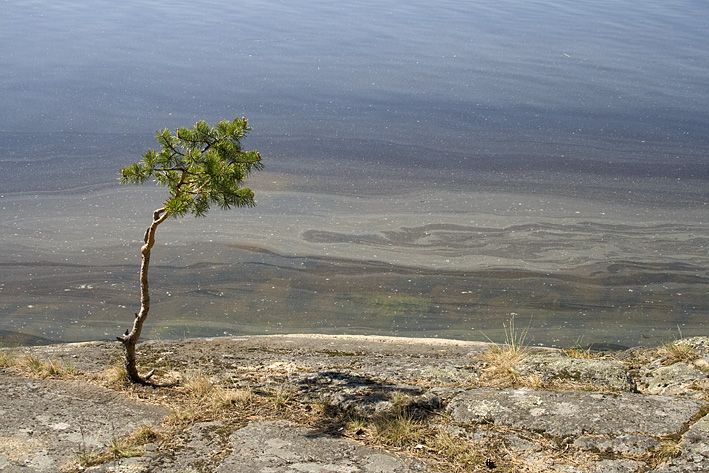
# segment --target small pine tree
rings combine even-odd
[[[151,250],[154,245],[156,228],[169,217],[181,217],[189,213],[197,217],[204,217],[213,203],[224,209],[235,207],[251,207],[255,205],[254,194],[250,189],[241,185],[252,170],[262,170],[261,155],[256,151],[244,151],[241,142],[250,129],[245,118],[238,118],[232,121],[222,121],[212,128],[204,121],[198,121],[192,129],[180,128],[173,134],[167,129],[157,133],[156,138],[161,147],[160,151],[151,150],[145,153],[140,163],[135,163],[120,170],[120,182],[124,184],[141,184],[150,179],[168,188],[169,196],[162,206],[153,212],[152,222],[146,231],[141,249],[140,286],[140,310],[135,315],[132,327],[116,338],[123,344],[125,355],[124,364],[129,377],[133,382],[145,383],[153,371],[142,377],[137,372],[135,347],[150,309],[150,299],[148,281],[148,272]]]

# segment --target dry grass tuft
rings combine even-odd
[[[72,378],[80,373],[75,367],[69,365],[65,365],[55,360],[49,359],[43,359],[38,356],[31,354],[26,354],[18,358],[11,355],[7,356],[3,363],[4,367],[9,368],[15,368],[21,372],[26,373],[39,378]]]
[[[110,366],[102,372],[100,373],[99,378],[107,382],[112,385],[121,386],[126,386],[129,382],[129,378],[126,370],[123,364],[116,364]]]
[[[83,450],[83,449],[77,453],[74,461],[70,462],[61,469],[61,471],[66,472],[83,471],[87,468],[111,461],[111,457],[104,452],[96,450]]]
[[[0,350],[0,368],[7,368],[12,367],[16,363],[16,359],[15,355],[11,352],[4,350]]]
[[[395,390],[390,397],[390,401],[395,409],[399,411],[403,411],[411,404],[412,398],[411,396],[405,393],[400,390]]]
[[[211,379],[207,376],[199,372],[190,373],[185,376],[182,383],[188,393],[195,398],[205,398],[211,394],[216,389]]]
[[[135,445],[145,445],[149,443],[153,443],[162,440],[163,436],[162,432],[158,430],[154,425],[144,424],[139,427],[129,436],[128,441],[129,442]]]
[[[345,426],[347,433],[353,436],[358,437],[370,433],[370,427],[369,419],[359,414],[353,412],[346,415]]]
[[[213,405],[218,408],[225,409],[236,405],[237,406],[246,407],[252,404],[254,400],[254,391],[250,388],[243,389],[235,388],[230,389],[222,387],[215,388],[211,397]]]
[[[680,456],[683,451],[683,447],[681,441],[677,440],[664,440],[652,453],[652,461],[654,468],[672,459]]]
[[[547,384],[539,374],[532,374],[518,380],[520,384],[528,388],[538,390],[548,388]]]
[[[82,471],[87,468],[123,458],[139,456],[145,453],[144,445],[161,440],[164,436],[153,426],[146,424],[142,425],[129,435],[123,438],[114,438],[111,443],[104,449],[99,450],[93,449],[83,449],[76,454],[75,460],[64,467],[62,471]]]
[[[400,448],[412,444],[419,443],[424,436],[424,424],[407,411],[403,411],[392,415],[385,415],[377,417],[374,422],[374,434],[377,439],[384,444]]]
[[[499,344],[493,344],[492,348],[486,352],[482,353],[480,359],[488,364],[483,371],[482,381],[491,386],[498,387],[505,385],[516,384],[521,381],[515,367],[527,357],[529,351],[525,342],[529,327],[519,332],[515,326],[514,313],[509,322],[509,327],[505,324],[505,343],[501,345]]]
[[[295,394],[291,388],[284,385],[280,385],[277,389],[273,390],[270,394],[272,403],[276,409],[282,409],[286,407],[293,402],[295,398]]]
[[[111,459],[115,460],[123,458],[127,458],[144,455],[145,449],[138,445],[133,443],[130,438],[128,439],[116,441],[109,445],[107,453],[110,455]]]
[[[574,345],[568,348],[561,350],[566,356],[574,358],[589,359],[597,359],[602,357],[602,353],[592,351],[591,346],[584,347],[581,338],[576,340]]]
[[[683,340],[677,340],[660,348],[660,353],[665,357],[664,364],[668,366],[679,362],[690,363],[699,358],[699,356],[695,350],[690,344]]]
[[[447,463],[452,464],[464,471],[484,466],[485,461],[485,457],[480,450],[475,448],[471,443],[462,438],[447,431],[438,429],[429,441],[428,446],[438,457],[443,459]]]
[[[173,430],[179,430],[182,428],[187,426],[198,419],[198,413],[193,407],[174,407],[170,414],[163,419],[163,425]]]

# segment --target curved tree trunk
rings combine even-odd
[[[145,383],[148,378],[152,375],[152,371],[142,378],[137,371],[135,347],[141,334],[143,324],[148,314],[150,306],[150,300],[148,280],[148,272],[150,260],[151,250],[155,242],[155,233],[158,225],[164,221],[168,215],[163,207],[153,212],[153,220],[144,237],[144,244],[141,248],[140,291],[141,295],[141,304],[140,311],[136,313],[132,328],[123,335],[116,338],[123,343],[125,354],[124,363],[127,374],[131,381],[139,383]]]

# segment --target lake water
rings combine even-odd
[[[530,344],[620,346],[661,343],[674,337],[707,334],[709,310],[709,6],[705,1],[416,1],[226,1],[182,2],[44,1],[3,2],[0,6],[0,254],[0,334],[6,343],[111,339],[127,327],[138,304],[139,239],[164,194],[152,186],[119,188],[115,173],[155,145],[154,130],[246,116],[254,129],[245,143],[265,156],[266,170],[250,179],[259,204],[255,209],[211,213],[205,220],[170,220],[160,227],[150,275],[153,303],[145,338],[299,332],[346,333],[504,340],[503,325],[529,326]]]

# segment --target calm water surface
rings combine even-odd
[[[191,222],[170,223],[163,236],[179,255],[165,250],[155,268],[153,337],[304,331],[482,338],[481,331],[494,337],[513,312],[531,324],[535,344],[573,343],[576,339],[602,344],[658,343],[670,336],[705,334],[708,314],[709,254],[707,234],[709,190],[709,5],[703,1],[387,1],[279,1],[129,2],[7,1],[0,4],[0,156],[0,332],[25,334],[17,339],[79,340],[111,337],[129,321],[137,298],[137,246],[146,218],[162,197],[147,190],[117,189],[115,171],[154,146],[153,131],[246,115],[254,129],[246,144],[266,156],[267,171],[253,180],[260,206],[247,214],[211,216],[195,228]]]

